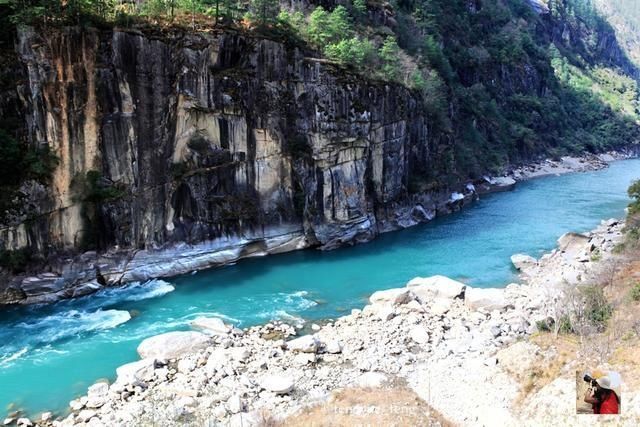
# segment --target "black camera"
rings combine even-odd
[[[585,374],[583,378],[584,381],[588,383],[593,387],[596,387],[597,383],[595,379],[592,378],[589,374]]]

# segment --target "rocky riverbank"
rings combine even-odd
[[[610,219],[588,235],[566,234],[559,239],[559,248],[537,260],[520,255],[511,259],[522,272],[522,284],[513,283],[503,288],[486,289],[474,288],[442,276],[412,279],[405,287],[376,292],[370,298],[370,305],[323,325],[312,325],[312,333],[298,337],[296,328],[279,322],[241,330],[225,324],[219,319],[197,319],[192,323],[193,330],[168,333],[144,340],[137,349],[142,360],[119,367],[114,384],[98,383],[90,387],[87,395],[70,403],[71,413],[63,419],[54,420],[49,413],[37,424],[61,426],[201,425],[205,422],[224,425],[258,425],[266,419],[284,419],[306,407],[324,402],[334,390],[352,387],[383,387],[402,379],[444,417],[459,425],[550,425],[563,418],[561,425],[582,424],[574,415],[575,395],[573,386],[561,377],[523,402],[517,401],[524,387],[519,379],[536,365],[548,363],[559,355],[554,347],[543,349],[526,340],[543,323],[548,324],[557,314],[557,304],[568,287],[583,283],[599,273],[622,236],[622,223]],[[640,408],[640,394],[623,392],[624,419]],[[22,418],[20,425],[29,425],[30,421]]]
[[[81,255],[50,260],[48,271],[40,274],[16,276],[0,287],[0,304],[36,304],[49,303],[64,299],[81,297],[95,292],[105,287],[122,285],[132,282],[172,276],[208,268],[230,264],[245,258],[275,254],[308,248],[314,245],[296,225],[263,228],[257,235],[231,236],[191,245],[185,243],[159,249],[110,251],[105,253],[87,252]],[[518,181],[550,175],[597,170],[606,167],[609,162],[634,156],[635,152],[629,151],[579,157],[563,157],[557,160],[549,159],[511,170],[502,177],[487,177],[475,183],[468,183],[462,191],[432,196],[430,204],[418,203],[410,209],[399,209],[394,227],[388,223],[375,225],[378,234],[409,227],[458,210],[477,199],[482,194],[513,189]],[[344,242],[353,240],[345,237]]]

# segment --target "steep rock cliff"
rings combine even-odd
[[[80,258],[50,261],[53,274],[12,284],[11,299],[37,301],[39,295],[66,289],[71,284],[95,280],[110,283],[178,273],[252,255],[312,246],[327,248],[369,240],[379,233],[431,219],[439,209],[454,208],[444,192],[412,197],[408,190],[410,172],[425,176],[435,159],[420,98],[401,85],[368,82],[345,73],[322,61],[306,58],[302,49],[279,42],[232,33],[190,34],[178,31],[160,37],[134,32],[69,28],[41,36],[29,28],[20,32],[17,49],[27,75],[18,91],[25,106],[28,134],[32,144],[47,144],[61,158],[48,191],[30,191],[32,210],[0,230],[0,247],[13,250],[27,247],[40,254],[76,253],[80,250],[94,248],[114,254],[100,257],[92,251]],[[232,254],[219,255],[232,247]]]

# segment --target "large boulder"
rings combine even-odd
[[[210,341],[209,337],[203,333],[191,331],[175,331],[151,337],[146,339],[138,346],[137,351],[141,358],[155,358],[161,360],[175,359],[185,354],[192,353],[207,347]]]
[[[516,254],[511,256],[511,261],[515,268],[521,271],[533,267],[537,265],[537,260],[529,255],[521,254]]]
[[[199,329],[207,333],[217,335],[228,335],[231,331],[231,326],[225,325],[222,320],[218,318],[214,318],[198,317],[191,322],[191,326],[194,328]]]
[[[86,407],[95,409],[103,406],[106,402],[108,397],[109,387],[108,383],[104,382],[99,382],[94,384],[88,388]]]
[[[427,330],[423,326],[415,325],[409,332],[409,337],[415,342],[419,344],[427,344],[430,338]]]
[[[324,350],[326,353],[333,354],[337,354],[342,352],[343,347],[341,342],[337,340],[333,339],[331,339],[325,342],[324,343]]]
[[[373,304],[391,304],[396,305],[405,304],[414,299],[411,291],[405,288],[395,288],[386,290],[378,291],[374,293],[370,296],[369,301]]]
[[[289,377],[282,376],[278,375],[271,375],[263,378],[260,382],[260,386],[264,389],[279,395],[283,394],[287,394],[293,390],[294,386],[294,381]]]
[[[142,359],[142,360],[126,364],[121,366],[116,369],[117,378],[116,383],[123,385],[138,382],[136,381],[146,382],[154,378],[154,372],[156,364],[156,360],[153,358]]]
[[[579,253],[583,252],[588,248],[589,244],[589,237],[585,235],[577,233],[564,233],[558,240],[558,245],[559,249],[565,256],[565,258],[569,259],[577,257]]]
[[[465,294],[465,305],[472,310],[476,310],[483,309],[487,311],[502,310],[507,307],[508,304],[505,297],[505,293],[504,289],[498,288],[477,288],[467,287]]]
[[[462,283],[441,275],[437,275],[426,278],[417,277],[408,282],[407,286],[412,293],[423,303],[426,303],[437,298],[443,298],[452,299],[458,297],[464,293],[465,287],[466,285]]]
[[[306,335],[287,342],[286,345],[288,349],[294,352],[307,353],[315,353],[318,349],[319,343],[317,339],[312,335]]]

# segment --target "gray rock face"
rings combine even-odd
[[[418,224],[459,205],[449,206],[450,188],[417,195],[410,192],[410,176],[438,169],[438,142],[428,140],[428,125],[421,99],[402,85],[369,82],[307,58],[308,52],[270,40],[244,37],[237,34],[173,34],[164,38],[149,37],[141,33],[68,28],[43,39],[33,29],[21,29],[16,51],[25,69],[25,85],[20,86],[31,142],[50,146],[61,159],[50,188],[42,188],[34,205],[34,221],[13,223],[0,228],[0,249],[30,248],[35,252],[76,251],[80,240],[94,241],[102,251],[118,248],[118,252],[50,263],[61,278],[9,284],[13,291],[0,297],[11,302],[48,290],[67,298],[74,293],[60,293],[61,288],[95,280],[97,266],[107,284],[165,276],[229,262],[252,255],[282,252],[310,246],[328,249],[369,240],[379,233]],[[84,207],[81,182],[91,170],[101,176],[97,184],[115,196]]]

